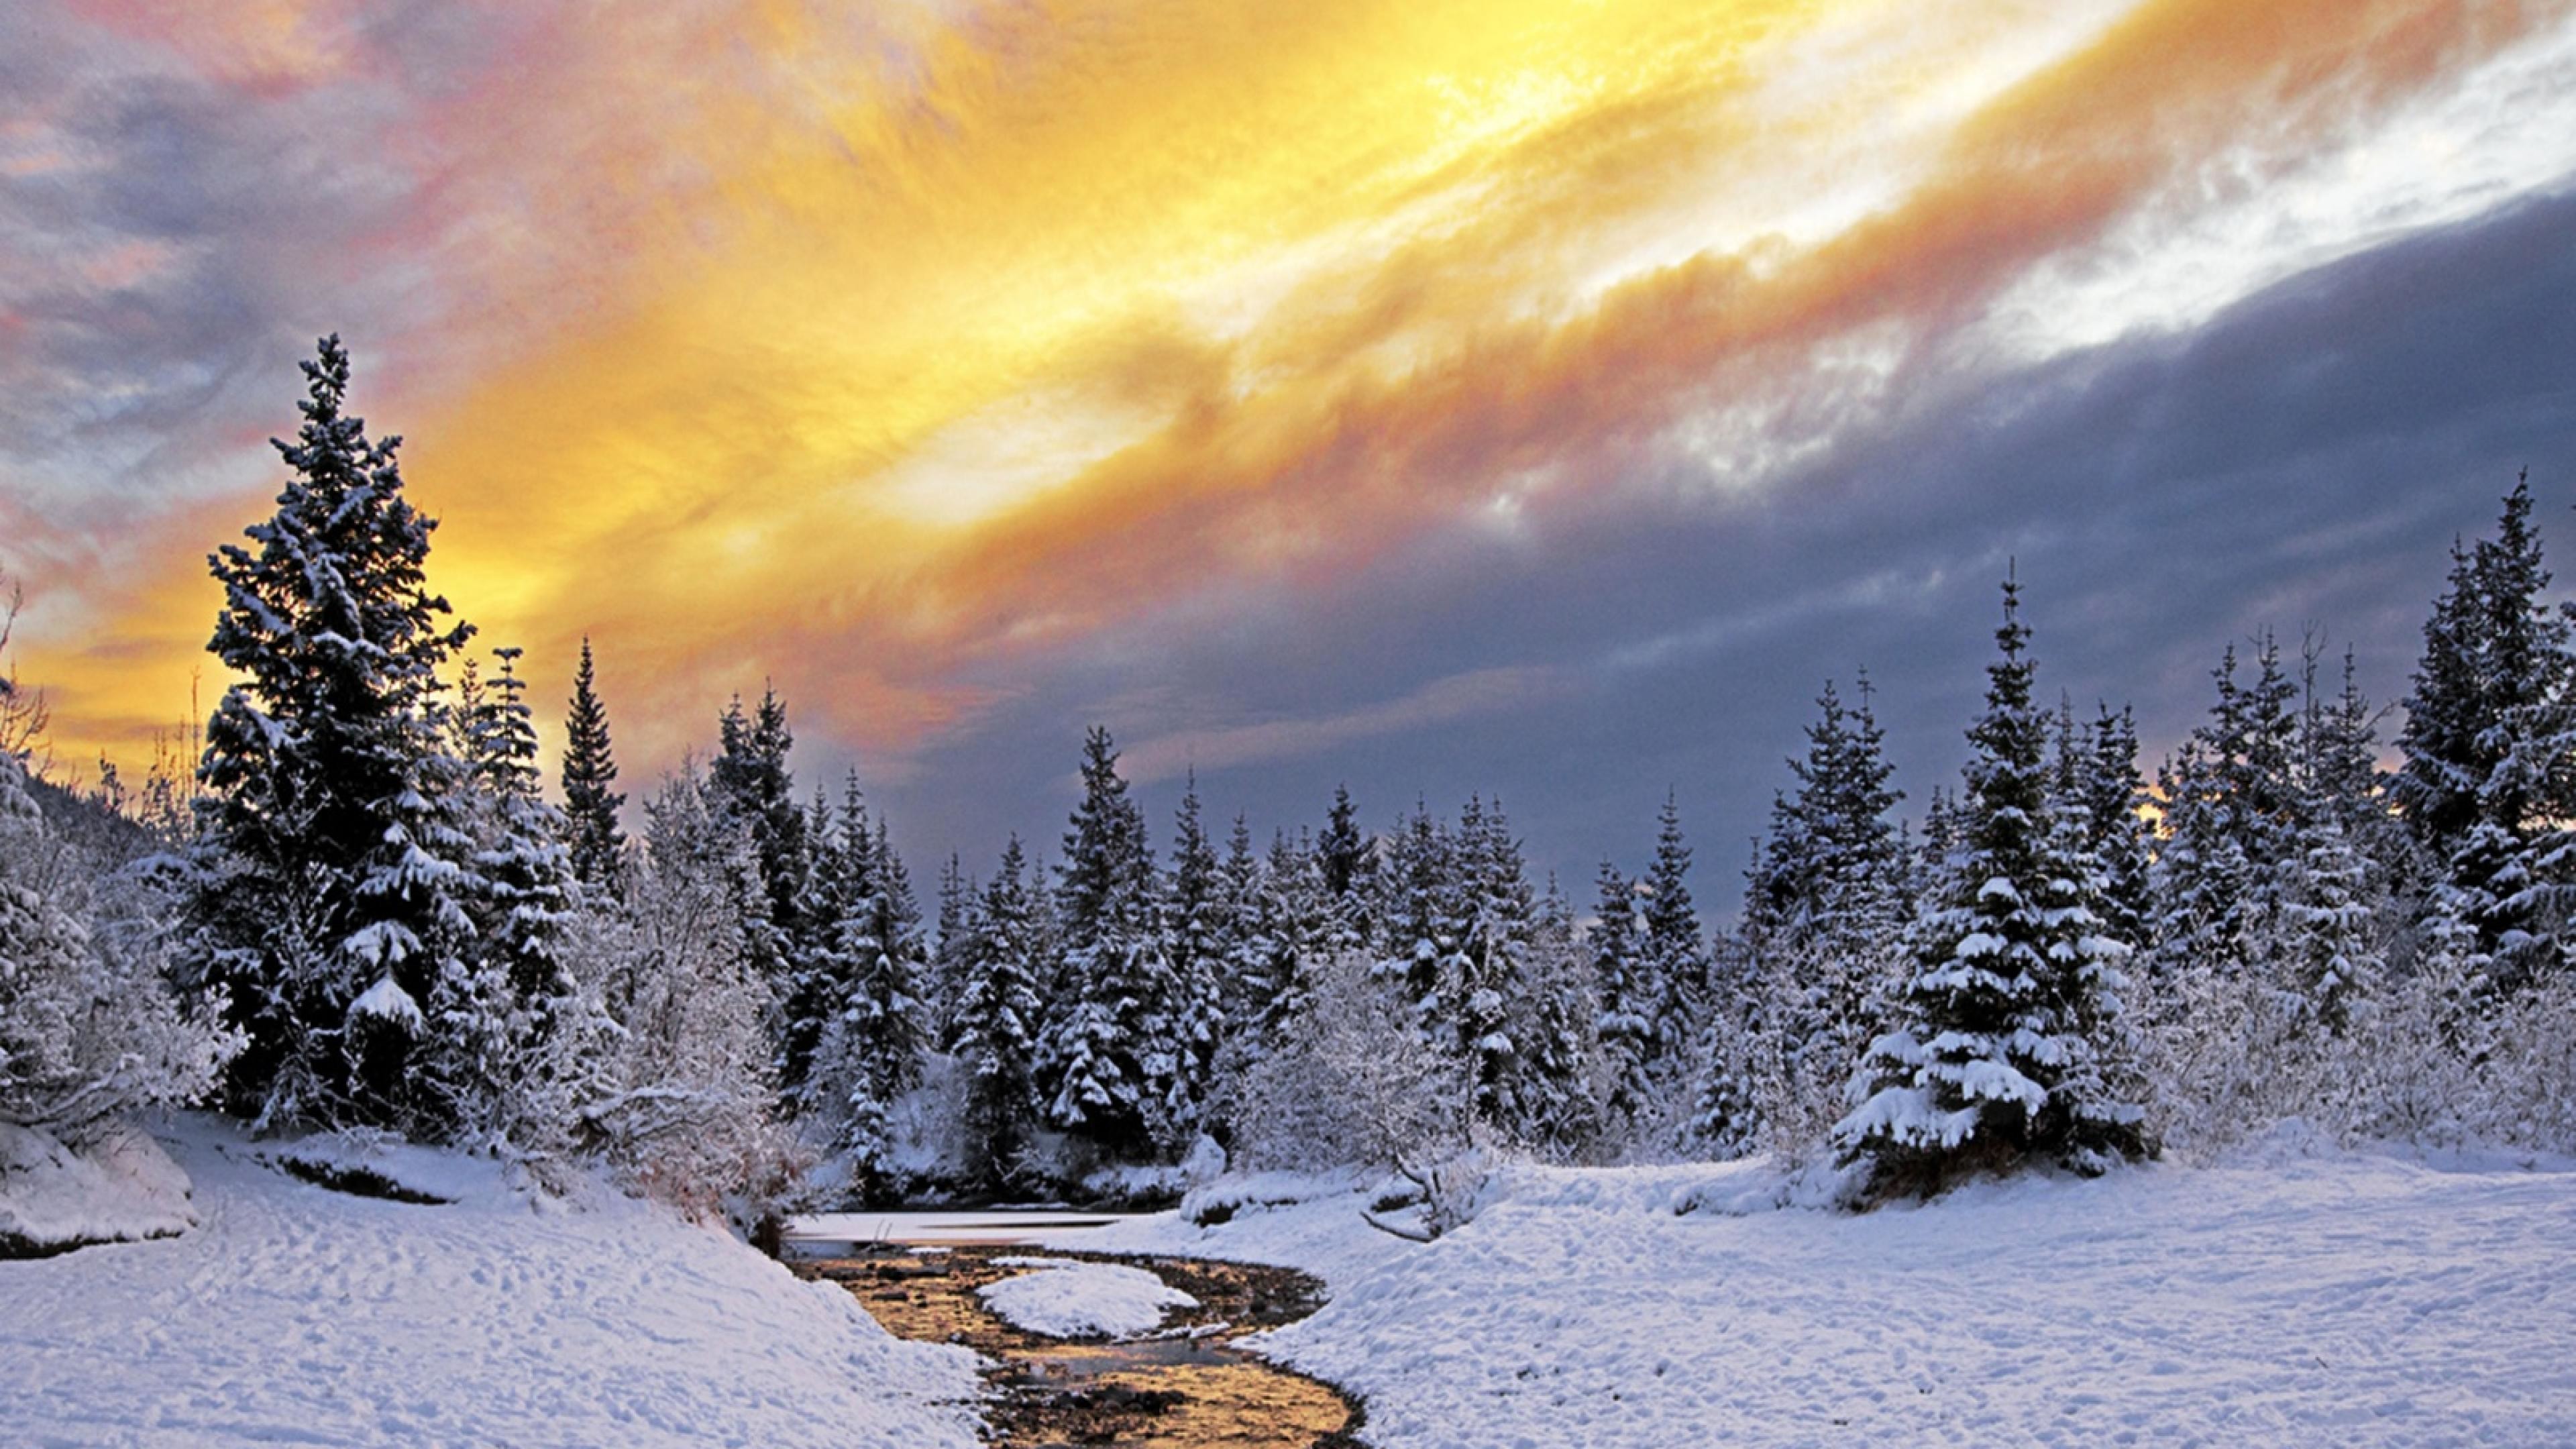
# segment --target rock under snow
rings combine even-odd
[[[181,1233],[196,1224],[188,1177],[145,1132],[120,1125],[76,1150],[36,1129],[0,1121],[0,1258],[40,1256],[92,1244],[136,1241]]]

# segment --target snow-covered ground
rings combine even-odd
[[[1326,1309],[1253,1343],[1367,1398],[1367,1442],[1388,1449],[1540,1445],[1851,1444],[2576,1445],[2576,1174],[2509,1167],[2448,1171],[2394,1158],[2276,1151],[2267,1162],[2220,1168],[2144,1167],[2095,1182],[2034,1180],[1969,1187],[1936,1204],[1858,1215],[1770,1207],[1777,1182],[1756,1165],[1609,1170],[1507,1169],[1474,1222],[1424,1246],[1366,1228],[1346,1187],[1293,1207],[1244,1207],[1232,1221],[1201,1229],[1174,1215],[1061,1238],[1067,1248],[1191,1253],[1275,1262],[1319,1272],[1332,1288]],[[1693,1198],[1734,1206],[1677,1214]],[[1289,1196],[1277,1181],[1240,1196]]]
[[[311,1445],[438,1444],[865,1446],[904,1449],[974,1446],[978,1384],[967,1351],[891,1339],[837,1286],[805,1283],[728,1237],[605,1192],[576,1209],[507,1191],[490,1166],[406,1149],[378,1163],[395,1180],[460,1199],[434,1207],[349,1196],[296,1181],[255,1159],[259,1147],[208,1123],[183,1121],[168,1146],[194,1181],[199,1226],[174,1239],[96,1247],[37,1261],[0,1262],[0,1445],[204,1445],[282,1442]]]
[[[1119,1265],[1035,1258],[998,1260],[1002,1266],[1034,1269],[985,1285],[978,1294],[993,1313],[1025,1330],[1058,1338],[1138,1336],[1157,1329],[1168,1309],[1196,1307],[1198,1300],[1170,1286],[1150,1271]]]

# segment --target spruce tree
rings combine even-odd
[[[1871,1193],[1936,1191],[1961,1174],[2049,1160],[2086,1174],[2146,1151],[2139,1108],[2118,1098],[2104,1064],[2115,1046],[2124,944],[2100,935],[2101,869],[2086,843],[2092,825],[2082,801],[2051,790],[2047,714],[2033,705],[2033,672],[2015,584],[2007,581],[1998,660],[1990,667],[1986,713],[1969,733],[1972,752],[1958,809],[1963,840],[1929,910],[1914,926],[1915,971],[1896,999],[1896,1025],[1873,1044],[1864,1067],[1868,1096],[1834,1131],[1847,1161],[1866,1162]]]
[[[2079,766],[2074,788],[2083,796],[2093,827],[2091,843],[2105,876],[2104,921],[2109,934],[2144,952],[2152,942],[2153,895],[2152,891],[2153,833],[2139,811],[2147,795],[2138,764],[2139,747],[2132,710],[2124,707],[2117,715],[2102,703],[2090,728],[2089,746],[2078,755]]]
[[[425,584],[432,521],[405,500],[394,438],[373,442],[345,407],[350,361],[335,335],[302,368],[308,384],[297,441],[275,443],[291,475],[270,518],[246,530],[253,547],[226,544],[209,562],[226,598],[209,647],[242,681],[227,691],[209,723],[198,777],[206,790],[194,868],[192,976],[229,996],[231,1021],[247,1038],[226,1079],[230,1105],[265,1122],[309,1118],[446,1135],[456,1124],[419,1090],[414,1068],[434,1027],[424,1004],[473,949],[471,841],[463,820],[464,768],[451,751],[439,669],[471,632]]]
[[[950,1043],[963,962],[980,896],[975,881],[964,872],[960,856],[953,850],[941,866],[935,940],[924,985],[926,1042],[945,1051]]]
[[[2443,864],[2424,927],[2426,935],[2459,958],[2458,967],[2476,990],[2506,994],[2563,971],[2570,947],[2559,926],[2576,895],[2576,762],[2576,621],[2540,598],[2551,580],[2529,517],[2532,502],[2526,474],[2507,498],[2496,536],[2465,552],[2455,547],[2451,587],[2426,625],[2426,647],[2400,741],[2406,755],[2393,789],[2428,852]]]
[[[954,1016],[954,1051],[967,1076],[963,1123],[975,1145],[985,1188],[997,1192],[1015,1180],[1015,1163],[1036,1120],[1031,1085],[1040,1007],[1036,984],[1041,946],[1021,843],[1014,834],[960,941],[957,1003]]]
[[[1453,954],[1444,972],[1453,1009],[1447,1024],[1456,1051],[1468,1061],[1474,1093],[1471,1108],[1480,1119],[1508,1131],[1526,1133],[1548,1116],[1564,1083],[1553,1076],[1560,1063],[1534,1054],[1536,1044],[1515,1036],[1514,1005],[1526,999],[1532,972],[1535,903],[1517,841],[1511,837],[1499,800],[1489,807],[1473,795],[1461,813],[1455,869],[1464,900]]]
[[[1324,889],[1335,916],[1335,948],[1362,951],[1373,938],[1374,924],[1370,907],[1376,895],[1375,858],[1369,839],[1358,829],[1355,808],[1345,784],[1336,786],[1325,829],[1314,845]]]
[[[1681,826],[1676,794],[1669,792],[1659,818],[1656,848],[1646,876],[1637,884],[1643,911],[1645,979],[1649,989],[1653,1023],[1646,1063],[1651,1076],[1667,1078],[1707,1027],[1709,955],[1687,879],[1693,856]]]
[[[1908,911],[1905,858],[1890,812],[1903,796],[1893,787],[1880,729],[1869,707],[1848,711],[1830,681],[1818,697],[1818,719],[1807,729],[1808,753],[1788,762],[1797,787],[1775,798],[1770,829],[1748,881],[1743,932],[1763,998],[1760,1024],[1787,1073],[1802,1084],[1844,1075],[1875,1029],[1880,989],[1892,968],[1894,943]]]
[[[1081,772],[1085,794],[1070,819],[1058,888],[1054,970],[1060,1002],[1040,1051],[1041,1086],[1051,1122],[1114,1154],[1139,1155],[1172,1144],[1160,1108],[1177,1071],[1178,1043],[1156,1039],[1156,1027],[1168,1021],[1173,995],[1171,966],[1164,954],[1153,868],[1142,815],[1117,770],[1117,753],[1106,729],[1095,726],[1087,735]]]
[[[1612,861],[1603,860],[1596,878],[1595,922],[1587,938],[1599,1008],[1595,1033],[1608,1086],[1607,1110],[1624,1121],[1633,1123],[1651,1111],[1660,1087],[1653,1068],[1659,1052],[1660,1024],[1656,1018],[1658,990],[1652,975],[1647,932],[1639,907],[1639,890]]]
[[[1516,1133],[1523,1142],[1559,1161],[1587,1160],[1602,1136],[1601,1106],[1589,1077],[1597,1049],[1594,1026],[1601,1013],[1592,977],[1575,932],[1572,913],[1556,877],[1551,874],[1532,912],[1522,978],[1507,1015],[1511,1034],[1517,1044]]]
[[[1373,911],[1379,934],[1374,974],[1398,993],[1408,1016],[1426,1042],[1434,1042],[1437,1022],[1452,1009],[1444,976],[1464,931],[1462,885],[1452,858],[1456,852],[1449,832],[1420,801],[1411,815],[1399,823],[1379,874],[1379,899]]]
[[[627,797],[612,788],[618,776],[605,706],[596,692],[595,669],[591,641],[585,635],[566,721],[566,743],[560,771],[572,868],[579,881],[594,891],[615,891],[625,839],[618,817]]]
[[[434,1046],[421,1066],[422,1086],[440,1097],[461,1138],[489,1139],[507,1131],[504,1103],[525,1090],[574,986],[564,961],[575,888],[563,816],[541,796],[538,743],[517,664],[521,649],[496,648],[498,676],[472,696],[464,727],[471,864],[478,888],[467,904],[479,938],[472,955],[453,961],[425,1004],[437,1029]]]
[[[1285,1041],[1293,1023],[1312,1015],[1326,958],[1335,952],[1343,918],[1335,906],[1317,851],[1309,847],[1302,833],[1294,840],[1283,830],[1276,833],[1258,880],[1256,925],[1249,947],[1259,955],[1256,1001],[1249,1003],[1251,1029],[1264,1055]]]
[[[785,704],[772,687],[749,716],[737,695],[719,721],[719,751],[708,768],[708,787],[723,819],[750,839],[761,888],[754,916],[746,922],[749,953],[754,968],[783,998],[802,968],[799,957],[813,950],[818,931],[803,918],[798,899],[807,888],[810,869],[807,813],[795,798],[788,759],[794,741]]]
[[[1155,1025],[1156,1034],[1171,1042],[1175,1061],[1161,1108],[1174,1132],[1196,1132],[1212,1085],[1215,1061],[1225,1024],[1220,992],[1230,922],[1228,905],[1221,888],[1219,860],[1206,833],[1192,770],[1177,814],[1172,873],[1163,918],[1166,929],[1165,949],[1174,988],[1165,1019]]]

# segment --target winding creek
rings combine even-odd
[[[891,1332],[910,1339],[964,1344],[988,1360],[987,1442],[1016,1449],[1079,1445],[1147,1449],[1356,1449],[1359,1404],[1329,1385],[1270,1363],[1236,1344],[1242,1337],[1301,1319],[1322,1305],[1321,1282],[1291,1270],[1173,1257],[1135,1257],[1045,1249],[1048,1259],[1115,1263],[1148,1270],[1197,1301],[1197,1307],[1175,1310],[1154,1334],[1122,1341],[1058,1339],[1020,1329],[986,1309],[976,1290],[1029,1269],[1002,1260],[1026,1261],[1029,1248],[1009,1246],[995,1233],[952,1243],[806,1241],[794,1261],[800,1273],[844,1285]]]

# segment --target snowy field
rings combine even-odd
[[[1937,1204],[1858,1216],[1770,1206],[1776,1181],[1755,1165],[1591,1171],[1509,1169],[1474,1222],[1426,1246],[1366,1228],[1348,1189],[1201,1229],[1173,1216],[1061,1238],[1063,1246],[1235,1257],[1304,1267],[1332,1286],[1327,1308],[1254,1343],[1367,1398],[1367,1441],[1384,1449],[1475,1449],[1479,1446],[1893,1444],[2576,1445],[2576,1173],[2513,1169],[2447,1171],[2389,1158],[2282,1153],[2264,1166],[2134,1169],[2102,1181],[2040,1180],[1970,1187]],[[1693,1197],[1734,1206],[1676,1214]],[[1293,1189],[1276,1181],[1252,1185],[1274,1199]]]
[[[220,1128],[189,1122],[171,1152],[193,1178],[200,1226],[179,1238],[0,1264],[0,1442],[12,1448],[118,1445],[746,1445],[966,1449],[975,1444],[976,1379],[968,1352],[891,1339],[837,1287],[802,1282],[729,1237],[607,1193],[581,1208],[534,1209],[483,1166],[407,1149],[384,1165],[398,1181],[461,1197],[447,1206],[410,1206],[303,1185],[250,1158],[254,1147]]]

